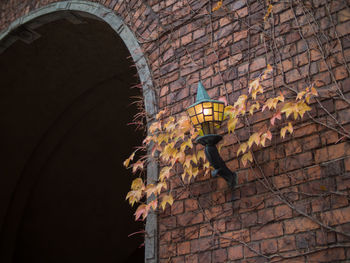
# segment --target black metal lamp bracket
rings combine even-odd
[[[227,182],[229,186],[233,188],[237,183],[237,176],[235,172],[233,172],[229,169],[227,167],[225,163],[221,157],[217,149],[216,144],[222,139],[222,135],[211,134],[209,135],[205,135],[197,138],[196,141],[204,146],[205,146],[205,154],[211,165],[216,170],[212,171],[212,176],[215,177],[219,175],[224,178]]]

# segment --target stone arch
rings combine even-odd
[[[72,0],[74,1],[65,1],[53,3],[35,10],[13,21],[4,31],[0,32],[0,43],[3,43],[0,47],[0,52],[8,47],[17,38],[10,35],[21,27],[21,26],[31,24],[31,26],[36,27],[55,20],[64,16],[71,16],[71,12],[78,12],[83,16],[100,20],[109,25],[118,35],[123,41],[132,57],[137,69],[138,74],[142,87],[146,113],[150,117],[154,116],[157,112],[157,106],[155,93],[153,87],[151,73],[145,57],[135,36],[122,19],[111,10],[100,4],[86,1]],[[157,262],[157,218],[155,214],[150,214],[147,219],[146,226],[145,253],[145,262]],[[156,162],[151,162],[147,168],[148,180],[151,181],[156,180],[158,176],[158,168]],[[17,226],[15,222],[11,227],[10,231],[15,234]],[[9,242],[16,242],[12,238]],[[19,200],[21,203],[23,200]],[[6,263],[6,258],[4,258]]]

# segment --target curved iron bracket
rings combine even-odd
[[[205,154],[211,165],[216,170],[212,171],[212,176],[215,177],[219,175],[225,179],[230,187],[233,188],[237,183],[237,176],[235,172],[233,172],[229,169],[227,167],[225,163],[221,157],[217,149],[216,144],[222,139],[222,135],[211,134],[209,135],[205,135],[197,138],[196,141],[204,146],[205,146]]]

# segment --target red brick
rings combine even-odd
[[[278,250],[281,252],[285,251],[294,250],[296,248],[295,243],[295,237],[293,236],[285,236],[277,240],[278,244]]]
[[[194,239],[198,238],[199,234],[199,226],[189,226],[191,227],[186,227],[185,230],[185,238],[188,239]]]
[[[350,153],[350,148],[347,142],[343,142],[345,143],[340,143],[335,145],[331,145],[327,147],[316,150],[315,155],[315,162],[318,163],[331,160],[342,157],[342,156],[347,155]]]
[[[213,262],[226,262],[227,258],[227,253],[226,249],[217,249],[219,250],[214,250],[212,255],[213,259]]]
[[[242,259],[243,257],[243,247],[242,245],[238,245],[238,246],[229,247],[228,250],[228,259],[233,260]]]
[[[292,216],[292,209],[288,206],[286,205],[283,205],[275,207],[275,219],[277,220],[291,218]]]
[[[336,31],[337,31],[339,37],[342,36],[347,35],[345,34],[350,34],[350,21],[340,24],[339,23],[336,27]]]
[[[276,223],[267,225],[262,226],[254,227],[251,229],[251,236],[252,240],[257,240],[269,238],[276,237],[283,235],[282,223]]]
[[[198,263],[198,255],[196,254],[189,254],[191,255],[186,255],[185,258],[185,262],[188,263]]]
[[[299,217],[297,218],[291,219],[283,222],[285,231],[285,234],[290,234],[307,231],[319,228],[319,225],[311,220],[305,217]]]
[[[257,256],[260,251],[259,243],[249,243],[248,246],[244,246],[244,254],[245,258],[253,257]]]
[[[290,9],[280,14],[280,23],[283,23],[289,20],[294,18],[293,11],[294,10]]]
[[[329,249],[312,254],[307,256],[307,262],[335,262],[346,259],[344,249],[342,248],[332,248],[334,249]]]
[[[350,207],[345,207],[347,208],[344,208],[333,210],[327,212],[321,213],[321,217],[322,221],[323,222],[328,225],[334,225],[343,224],[349,222],[350,222]]]
[[[259,211],[258,212],[258,223],[261,224],[265,224],[270,222],[274,220],[273,208],[267,208]]]
[[[295,69],[290,71],[285,74],[287,83],[291,83],[295,81],[300,80],[302,77],[297,69]]]
[[[265,240],[261,241],[261,253],[263,253],[265,255],[271,254],[277,252],[277,241],[275,239],[271,239],[269,240]]]
[[[185,242],[177,243],[177,251],[178,255],[182,255],[190,253],[190,242],[188,241]]]
[[[251,65],[250,66],[250,71],[253,72],[255,71],[266,67],[266,61],[265,57],[261,57],[259,58],[258,58],[252,61]]]
[[[179,214],[184,212],[184,210],[183,201],[175,201],[171,207],[171,213],[174,215]]]
[[[234,33],[234,42],[237,42],[242,39],[247,37],[247,33],[248,31],[246,30],[242,30],[244,31],[239,31]]]

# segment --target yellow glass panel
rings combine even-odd
[[[219,121],[219,116],[218,112],[214,112],[214,119],[215,121]]]
[[[197,117],[195,116],[191,118],[192,123],[195,125],[199,124],[198,123]]]
[[[210,102],[204,102],[203,105],[204,108],[211,108],[212,107],[212,103]]]
[[[196,113],[198,114],[202,113],[202,104],[199,104],[195,106]]]
[[[199,123],[203,123],[204,121],[204,115],[203,114],[199,114],[198,116],[197,114],[198,120]]]
[[[209,116],[207,115],[212,115],[212,109],[211,108],[209,109],[204,109],[204,112],[203,110],[204,115]]]
[[[190,107],[192,108],[188,108],[188,110],[187,110],[189,115],[191,116],[195,115],[195,112],[194,107]]]
[[[205,116],[205,121],[213,121],[213,116]]]
[[[218,120],[221,121],[223,120],[223,113],[219,113],[219,117]]]
[[[219,112],[223,112],[224,108],[224,104],[219,104]]]
[[[213,105],[214,107],[214,111],[219,111],[218,108],[219,108],[219,104],[218,103],[214,103]]]

